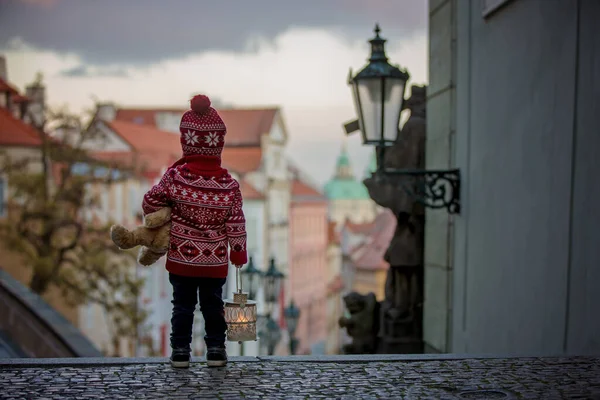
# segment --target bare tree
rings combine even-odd
[[[52,284],[61,290],[66,301],[75,306],[92,302],[102,307],[109,319],[109,327],[112,338],[113,354],[117,355],[121,338],[136,339],[138,326],[142,324],[146,315],[137,305],[143,281],[136,273],[134,254],[117,249],[109,238],[109,223],[94,221],[90,216],[92,211],[100,207],[99,194],[118,182],[131,178],[132,168],[112,165],[96,160],[87,149],[90,143],[95,143],[100,133],[85,128],[80,116],[63,109],[49,113],[44,122],[35,127],[42,141],[39,156],[26,158],[16,158],[8,152],[0,156],[0,165],[9,184],[8,217],[0,223],[0,240],[4,241],[8,248],[22,255],[27,265],[32,271],[29,287],[38,294],[45,294]],[[51,127],[54,134],[49,136],[46,132]]]

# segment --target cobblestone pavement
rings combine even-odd
[[[498,359],[485,359],[416,361],[326,362],[263,360],[252,362],[232,362],[225,368],[209,368],[202,362],[194,364],[189,370],[175,370],[165,363],[138,363],[118,365],[89,364],[80,366],[55,366],[49,365],[14,366],[0,363],[0,399],[201,399],[205,398],[234,399],[297,399],[316,398],[339,399],[532,399],[600,399],[600,359],[584,358],[560,358]]]

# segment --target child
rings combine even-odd
[[[239,269],[247,262],[245,220],[242,208],[242,198],[238,183],[221,165],[221,157],[226,131],[224,123],[206,96],[198,95],[191,100],[191,109],[184,114],[180,123],[181,141],[183,157],[167,170],[159,183],[144,195],[143,210],[145,215],[166,206],[172,207],[172,223],[169,250],[167,254],[166,266],[173,289],[173,303],[171,340],[172,354],[170,360],[174,368],[189,368],[194,312],[198,297],[205,322],[206,335],[205,340],[207,350],[206,355],[208,366],[225,366],[227,362],[225,343],[226,323],[224,317],[224,304],[222,300],[222,288],[226,281],[229,261]],[[231,253],[228,258],[228,244]]]

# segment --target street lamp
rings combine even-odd
[[[275,263],[275,259],[271,257],[269,267],[267,271],[263,276],[264,282],[264,287],[265,303],[272,304],[277,303],[277,299],[280,293],[281,283],[285,275],[278,270]]]
[[[294,304],[293,300],[291,300],[290,304],[284,311],[284,316],[290,340],[290,354],[294,356],[299,341],[294,335],[297,328],[298,321],[300,316],[300,311]]]
[[[427,207],[434,208],[447,208],[449,213],[460,213],[460,174],[458,169],[446,170],[427,170],[392,169],[384,167],[384,156],[386,148],[395,144],[398,139],[400,118],[401,113],[404,108],[404,95],[406,84],[409,78],[408,72],[389,63],[384,46],[386,40],[380,37],[380,28],[377,24],[374,31],[376,36],[369,41],[371,45],[371,56],[367,65],[353,77],[351,68],[349,74],[348,83],[351,87],[358,119],[343,125],[347,134],[360,130],[364,144],[378,146],[378,167],[375,176],[395,175],[416,178],[418,182],[418,190],[412,190],[404,184],[406,190],[419,202]]]
[[[262,330],[259,332],[260,344],[263,349],[263,351],[270,355],[273,355],[275,351],[275,348],[281,339],[281,332],[277,323],[270,315],[267,315],[265,323]]]
[[[250,257],[247,267],[242,270],[240,274],[241,274],[243,285],[243,287],[247,288],[250,299],[256,299],[256,298],[260,284],[260,280],[263,272],[255,267],[252,256]]]

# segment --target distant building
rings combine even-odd
[[[345,260],[342,272],[345,279],[346,291],[355,291],[362,294],[374,293],[378,301],[384,300],[385,282],[389,264],[384,260],[384,256],[394,234],[396,226],[396,219],[390,210],[384,209],[371,223],[357,224],[347,221],[342,227],[341,232],[343,251],[345,255]]]
[[[336,223],[338,227],[347,220],[349,220],[354,223],[363,223],[372,221],[375,217],[378,209],[376,205],[370,197],[367,189],[364,184],[355,177],[345,145],[337,159],[334,175],[331,180],[326,183],[324,191],[329,203],[328,215],[330,220]]]
[[[327,293],[326,314],[327,324],[326,328],[327,334],[325,349],[326,354],[340,354],[342,343],[342,332],[338,322],[344,311],[342,296],[344,288],[344,282],[342,276],[342,255],[339,235],[333,222],[328,222],[327,266],[327,274],[326,278],[327,286]]]
[[[286,304],[293,300],[300,311],[300,317],[295,337],[299,340],[298,354],[324,354],[327,335],[327,310],[325,306],[327,295],[327,274],[328,270],[327,257],[328,236],[327,201],[325,197],[315,189],[301,179],[300,175],[294,174],[292,183],[290,213],[290,263],[288,284],[289,288],[286,292]]]

